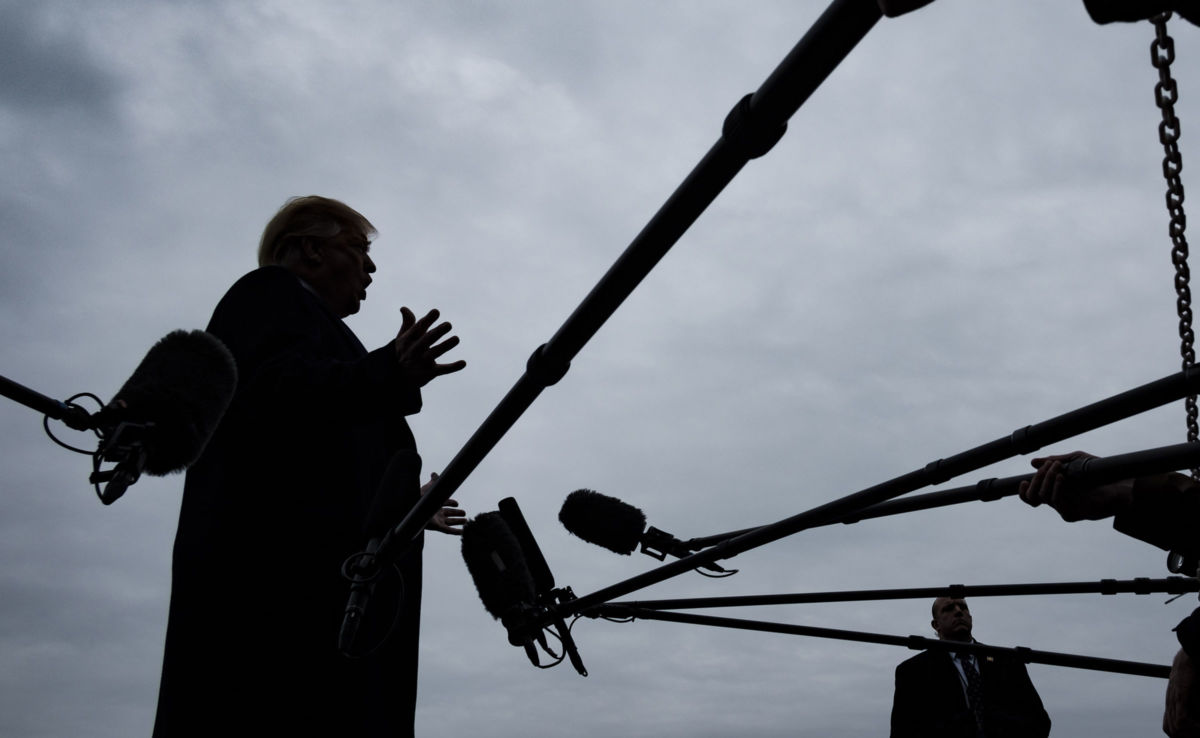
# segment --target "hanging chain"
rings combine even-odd
[[[1169,69],[1175,57],[1174,42],[1167,32],[1167,22],[1172,13],[1167,12],[1153,18],[1157,37],[1151,45],[1152,64],[1159,72],[1159,81],[1155,87],[1155,100],[1162,113],[1162,121],[1159,126],[1159,136],[1165,152],[1162,168],[1167,183],[1166,202],[1169,218],[1169,233],[1172,244],[1172,258],[1175,268],[1175,282],[1181,344],[1182,368],[1187,369],[1195,363],[1194,338],[1192,323],[1191,294],[1189,285],[1188,248],[1185,232],[1184,190],[1181,177],[1182,160],[1178,142],[1181,132],[1180,122],[1175,113],[1174,105],[1178,98],[1178,87]],[[1200,436],[1196,395],[1185,398],[1187,437],[1188,442],[1196,442]],[[1200,469],[1192,469],[1192,476],[1200,480]]]

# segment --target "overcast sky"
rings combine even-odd
[[[1023,3],[944,0],[877,26],[795,116],[781,144],[738,176],[455,495],[473,515],[515,495],[560,582],[582,595],[654,567],[651,558],[618,556],[569,536],[556,520],[564,496],[586,486],[642,507],[652,524],[686,539],[778,520],[1180,368],[1148,23],[1095,26],[1078,1]],[[399,307],[439,308],[454,325],[468,369],[430,384],[415,428],[427,471],[441,470],[520,376],[528,355],[555,331],[711,145],[730,106],[761,83],[825,8],[825,2],[462,2],[154,0],[0,0],[0,338],[5,376],[59,400],[82,390],[110,398],[157,339],[176,328],[202,328],[227,286],[252,267],[260,228],[288,196],[317,193],[344,199],[378,225],[376,284],[351,326],[370,348],[388,342],[399,327]],[[480,604],[453,537],[427,540],[418,733],[429,736],[847,736],[885,736],[900,648],[650,622],[578,621],[573,631],[591,676],[532,667]],[[153,721],[182,477],[145,478],[107,509],[86,484],[91,462],[48,441],[36,412],[6,400],[0,407],[0,735],[148,736]],[[631,599],[1165,576],[1164,553],[1096,523],[1069,524],[1012,498],[805,532],[735,558],[731,580],[683,576],[640,592]],[[1081,595],[973,599],[976,638],[989,643],[1167,664],[1177,648],[1170,628],[1195,606],[1195,597]],[[1060,737],[1156,735],[1166,681],[1032,664],[1030,670]],[[737,610],[737,617],[931,637],[927,600]],[[1181,402],[1050,449],[1118,453],[1186,440]],[[1185,185],[1200,162],[1200,31],[1175,20]],[[1026,471],[1019,457],[947,486]],[[257,552],[254,560],[285,567],[286,552]]]

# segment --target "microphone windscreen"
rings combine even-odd
[[[641,510],[617,499],[584,488],[567,495],[559,514],[559,520],[569,532],[586,541],[606,548],[620,554],[629,555],[637,548],[646,525],[646,516]]]
[[[502,619],[512,608],[525,604],[532,604],[535,600],[534,582],[524,558],[520,544],[499,512],[486,512],[478,515],[464,525],[462,536],[462,556],[486,610],[496,619]]]
[[[177,330],[168,334],[154,345],[109,405],[113,419],[138,423],[154,423],[153,430],[145,435],[146,473],[159,476],[180,471],[191,465],[200,455],[232,399],[237,381],[236,364],[229,350],[214,336],[206,332]]]

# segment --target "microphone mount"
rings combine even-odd
[[[146,439],[154,428],[154,423],[113,422],[113,408],[106,407],[94,413],[75,403],[76,398],[88,397],[102,404],[102,400],[90,393],[79,393],[63,402],[44,395],[0,375],[0,394],[43,414],[46,433],[57,444],[71,451],[91,455],[93,459],[93,470],[88,478],[102,504],[109,505],[121,497],[129,487],[139,479],[147,460]],[[58,439],[51,431],[49,425],[49,420],[58,420],[72,430],[94,432],[99,440],[97,450],[93,452],[71,446]],[[101,462],[113,462],[115,466],[107,470],[101,470]]]
[[[561,587],[539,594],[534,604],[524,603],[511,609],[500,620],[506,629],[510,645],[523,647],[531,663],[538,668],[548,668],[561,662],[565,656],[582,677],[588,675],[568,626],[557,608],[577,599],[570,587]],[[556,654],[550,647],[544,635],[548,630],[560,640],[565,655]],[[556,660],[550,664],[542,666],[535,643]]]
[[[640,551],[645,554],[660,561],[665,561],[668,554],[676,558],[684,558],[691,555],[697,549],[707,547],[703,545],[689,545],[691,541],[686,542],[676,538],[672,535],[653,526],[649,526],[642,537]],[[738,570],[728,570],[713,562],[707,562],[698,566],[696,571],[707,576],[722,578],[736,574]],[[701,569],[706,569],[716,574],[705,574]]]
[[[101,443],[93,456],[94,470],[88,480],[95,486],[98,497],[103,505],[108,505],[120,498],[130,485],[138,481],[145,467],[148,456],[145,439],[153,432],[155,425],[151,422],[144,423],[120,422],[110,434],[101,433]],[[112,469],[102,472],[99,467],[103,460],[116,463]]]

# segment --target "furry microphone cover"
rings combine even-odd
[[[199,457],[232,399],[237,381],[237,372],[234,358],[222,342],[207,332],[176,330],[157,342],[103,412],[110,422],[154,423],[154,428],[146,435],[146,474],[160,476],[181,471],[189,466]]]
[[[580,489],[568,495],[559,513],[559,520],[569,532],[584,540],[623,555],[630,555],[639,545],[646,524],[646,516],[641,510],[618,499],[587,489]]]

